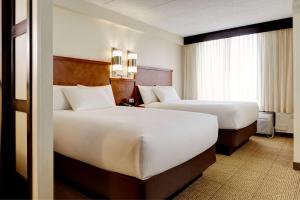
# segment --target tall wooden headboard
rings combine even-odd
[[[116,100],[116,105],[125,102],[130,98],[134,97],[137,105],[141,104],[143,103],[139,92],[137,87],[135,86],[139,85],[150,86],[155,85],[172,86],[172,74],[173,70],[169,69],[151,67],[147,67],[139,66],[137,73],[135,77],[135,81],[132,81],[124,79],[115,80],[110,78],[110,67],[111,63],[107,62],[73,58],[68,57],[54,56],[53,59],[53,85],[77,85],[79,84],[89,86],[96,86],[107,85],[112,83],[112,87],[114,95]]]
[[[98,86],[111,84],[116,103],[117,105],[128,101],[129,98],[134,98],[134,80],[120,79],[110,79],[110,67],[111,63],[107,62],[73,58],[57,56],[53,56],[53,85],[77,85],[79,84],[89,86]]]
[[[141,96],[137,87],[138,85],[147,86],[152,86],[156,85],[165,86],[172,86],[172,74],[173,70],[171,69],[160,68],[152,67],[147,67],[139,66],[138,69],[137,73],[135,77],[136,88],[135,89],[135,100],[137,105],[143,104],[143,102]]]
[[[147,67],[139,66],[138,69],[135,79],[136,79],[136,85],[151,86],[155,85],[170,86],[172,85],[172,74],[173,70],[171,69],[160,68],[152,67]]]
[[[110,67],[111,63],[107,62],[90,60],[57,56],[53,56],[53,85],[75,85],[80,84],[88,86],[97,86],[106,85],[110,84]]]

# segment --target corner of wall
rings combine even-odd
[[[294,47],[294,99],[294,163],[300,163],[300,102],[300,71],[300,56],[296,56],[300,54],[300,37],[299,39],[300,31],[300,0],[294,0],[293,17],[293,21]]]

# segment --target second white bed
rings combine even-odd
[[[69,110],[54,111],[54,148],[56,152],[66,156],[89,164],[105,170],[116,172],[138,178],[144,180],[163,172],[180,164],[200,154],[215,144],[218,136],[218,126],[217,117],[212,115],[206,114],[187,112],[170,111],[154,109],[148,109],[121,107],[118,106],[104,109],[74,112]]]
[[[206,113],[218,116],[218,123],[220,129],[230,129],[237,130],[248,126],[256,121],[258,117],[258,107],[256,103],[248,102],[236,102],[214,101],[192,100],[175,100],[167,102],[156,102],[145,104],[145,108],[150,108],[187,111],[202,113]]]

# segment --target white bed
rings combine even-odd
[[[218,136],[218,124],[216,116],[207,114],[187,112],[170,111],[155,109],[147,109],[123,107],[115,107],[95,110],[77,111],[64,110],[54,111],[54,148],[56,152],[66,156],[109,171],[116,172],[143,180],[147,179],[174,167],[200,154],[215,144]]]
[[[162,102],[155,102],[143,105],[147,108],[165,109],[172,110],[190,111],[193,112],[206,113],[218,116],[218,123],[220,129],[231,129],[236,130],[241,129],[248,126],[256,121],[258,116],[258,106],[256,103],[248,102],[235,102],[213,101],[189,100],[172,100],[174,101]]]

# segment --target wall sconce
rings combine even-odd
[[[137,54],[133,52],[129,51],[127,52],[128,64],[128,73],[136,73],[137,71]]]
[[[116,73],[117,76],[118,74],[118,72],[122,72],[123,71],[122,58],[122,51],[118,49],[113,48],[112,51],[112,72]]]

